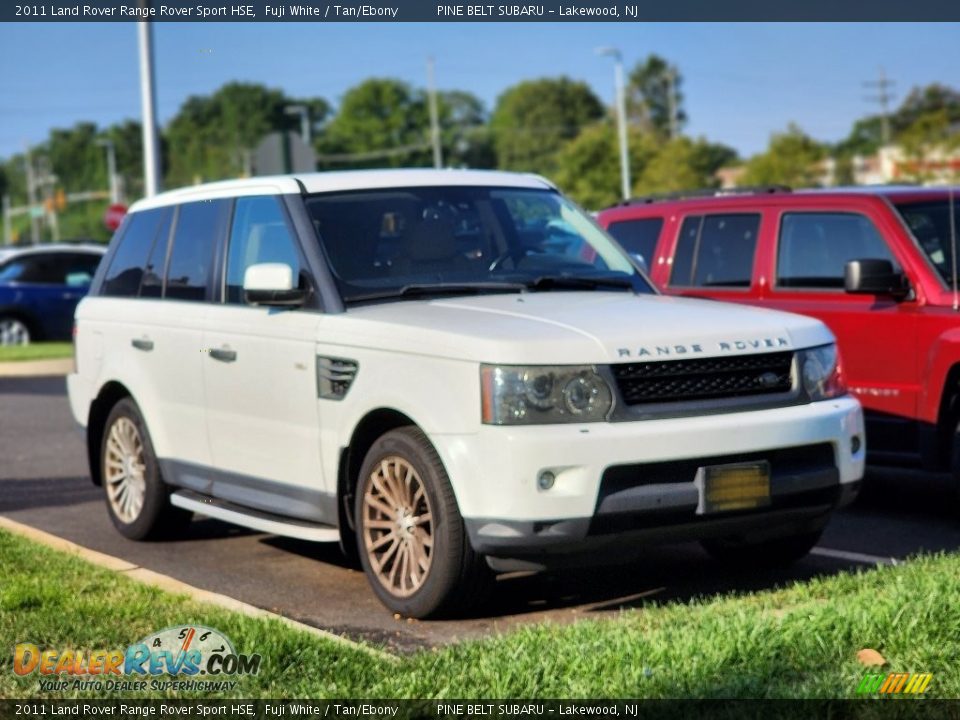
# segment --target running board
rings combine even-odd
[[[286,517],[247,508],[208,496],[187,490],[179,490],[170,495],[171,505],[236,525],[271,534],[316,542],[340,542],[340,531],[334,527]]]

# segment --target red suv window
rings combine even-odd
[[[713,214],[686,217],[682,223],[674,256],[670,285],[677,287],[722,287],[745,288],[750,287],[761,214]]]
[[[781,221],[777,255],[777,286],[781,288],[843,289],[845,265],[851,260],[870,259],[885,259],[895,263],[894,257],[872,222],[866,217],[857,213],[831,212],[794,212],[784,214]]]

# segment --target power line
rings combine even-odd
[[[894,98],[894,94],[890,89],[895,85],[895,81],[887,77],[882,66],[879,71],[879,76],[877,80],[863,82],[864,87],[876,89],[876,95],[867,96],[865,99],[870,102],[876,102],[880,104],[881,110],[881,138],[884,146],[890,143],[889,103]]]

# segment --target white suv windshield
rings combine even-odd
[[[323,194],[307,197],[306,204],[345,302],[435,293],[576,289],[622,289],[637,292],[653,292],[647,282],[638,274],[624,252],[587,215],[555,191],[482,187],[419,187]]]

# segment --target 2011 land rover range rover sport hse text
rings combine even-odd
[[[133,205],[76,314],[76,373],[67,378],[73,414],[86,429],[92,479],[104,487],[110,518],[123,536],[138,539],[180,531],[194,512],[271,533],[340,544],[358,557],[376,593],[392,611],[419,617],[460,610],[474,599],[492,571],[628,559],[653,541],[698,539],[717,558],[759,564],[795,561],[812,547],[833,509],[855,497],[865,454],[861,408],[846,392],[833,337],[820,321],[782,313],[658,295],[617,244],[543,178],[506,173],[412,170],[331,173],[222,182],[166,193]]]

